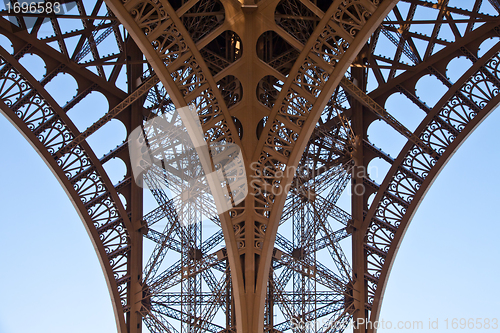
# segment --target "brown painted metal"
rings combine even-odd
[[[0,47],[0,109],[34,146],[62,184],[82,218],[101,262],[111,294],[119,333],[141,332],[144,324],[150,332],[276,332],[292,330],[292,322],[314,322],[327,317],[327,324],[301,327],[300,332],[344,331],[349,320],[377,320],[392,263],[413,214],[436,176],[462,142],[500,101],[500,43],[480,57],[477,49],[486,38],[499,36],[498,15],[479,13],[482,1],[476,0],[470,10],[454,8],[441,0],[436,4],[417,0],[405,0],[409,8],[405,14],[395,0],[336,0],[327,2],[303,0],[200,0],[178,1],[156,0],[105,0],[92,5],[77,0],[78,15],[65,16],[80,21],[83,28],[67,32],[62,30],[56,15],[48,17],[55,34],[45,39],[37,38],[44,16],[40,15],[29,29],[18,15],[19,28],[0,17],[0,32],[12,41],[14,54]],[[147,214],[143,212],[144,192],[134,181],[126,142],[99,159],[85,140],[113,118],[122,122],[129,133],[156,115],[191,104],[195,104],[208,143],[236,143],[243,152],[250,193],[241,204],[211,220],[218,230],[203,239],[201,222],[182,228],[172,200],[163,190],[151,190],[159,206]],[[66,113],[92,91],[100,91],[110,103],[109,111],[81,134]],[[370,143],[366,130],[375,119],[382,119],[408,140],[397,157],[391,157]],[[415,131],[411,131],[383,108],[388,97],[400,92],[427,114]],[[44,88],[59,72],[71,74],[78,83],[77,96],[60,107]],[[433,108],[422,102],[414,91],[417,81],[427,74],[435,77],[449,89]],[[47,74],[38,82],[18,61],[29,52],[39,55],[46,62]],[[448,63],[458,56],[465,56],[474,64],[454,83],[445,76]],[[124,161],[128,172],[119,184],[112,184],[102,165],[116,157]],[[367,173],[368,164],[377,156],[392,165],[381,185],[375,183]],[[335,204],[350,179],[352,196],[351,212],[345,212]],[[389,59],[374,53],[382,37],[396,49]],[[425,20],[413,20],[421,7],[436,9],[436,16]],[[111,39],[119,51],[103,57],[100,44]],[[156,244],[149,260],[143,263],[145,237]],[[121,69],[127,74],[127,93],[115,86]],[[178,253],[182,259],[168,267],[162,266],[169,251]],[[411,29],[415,25],[432,24],[432,34],[418,34]],[[333,262],[330,266],[321,263],[316,254],[326,248]],[[440,37],[441,26],[448,25],[455,41],[449,42]],[[278,227],[292,220],[292,237],[284,237]],[[352,257],[346,259],[340,241],[349,237]],[[80,36],[72,53],[64,39]],[[143,181],[150,185],[159,180],[147,173]],[[163,233],[154,228],[158,221],[167,221]],[[328,220],[337,220],[343,226],[335,231]],[[371,328],[355,327],[355,332],[372,332]],[[377,89],[367,91],[372,76]],[[424,50],[418,48],[417,40],[427,42]],[[276,323],[275,314],[280,311],[283,321]],[[215,319],[218,311],[224,312],[224,319]],[[458,29],[461,23],[468,24],[465,30]],[[57,41],[59,50],[48,45]],[[414,63],[402,63],[403,56]],[[453,18],[460,13],[468,19]]]

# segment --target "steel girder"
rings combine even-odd
[[[1,110],[36,148],[63,185],[83,219],[101,261],[109,287],[120,332],[141,332],[143,320],[150,332],[218,331],[265,332],[290,330],[295,322],[317,323],[296,328],[303,332],[343,331],[351,318],[376,320],[392,262],[413,213],[433,180],[461,143],[499,102],[499,44],[480,55],[479,47],[486,38],[500,35],[496,13],[484,13],[481,0],[468,9],[453,8],[445,1],[431,2],[408,0],[395,6],[396,1],[279,1],[246,2],[204,0],[181,2],[131,0],[123,2],[111,0],[89,4],[79,1],[74,19],[82,21],[82,28],[71,31],[63,30],[55,14],[47,18],[55,33],[42,40],[37,35],[45,19],[40,14],[31,28],[20,16],[13,16],[17,25],[1,18],[0,32],[12,41],[14,52],[0,48]],[[208,142],[235,143],[242,148],[251,192],[243,203],[211,220],[218,230],[209,237],[202,237],[201,223],[184,228],[168,195],[160,189],[151,191],[159,206],[148,214],[142,214],[142,190],[133,180],[126,142],[98,160],[85,139],[115,117],[125,124],[128,133],[148,119],[194,102]],[[94,90],[103,93],[109,102],[110,110],[81,134],[66,113]],[[375,119],[383,120],[409,141],[394,159],[368,141],[367,129]],[[384,108],[388,96],[399,92],[426,113],[416,130],[410,131]],[[60,107],[43,87],[62,71],[73,76],[79,85],[76,97]],[[431,74],[448,89],[435,106],[429,107],[414,93],[417,80]],[[18,61],[29,52],[39,55],[47,64],[47,74],[38,82]],[[102,166],[116,156],[127,164],[128,174],[117,184],[112,184]],[[373,158],[380,158],[392,165],[381,185],[375,183],[365,171]],[[448,63],[462,55],[473,65],[454,83],[445,76]],[[351,215],[335,205],[350,180],[353,194]],[[142,261],[144,236],[157,245],[144,269]],[[122,66],[128,77],[127,94],[115,87]],[[376,54],[382,38],[394,45],[395,53]],[[120,52],[102,57],[100,48],[111,41]],[[425,21],[418,17],[420,7],[435,10],[436,16]],[[341,240],[351,237],[352,259],[344,256]],[[420,34],[410,28],[420,24],[432,24],[432,33]],[[439,33],[443,26],[449,27],[454,42],[446,41]],[[159,178],[145,176],[144,183],[171,180],[166,172]],[[66,44],[66,38],[80,37],[72,52]],[[178,253],[180,260],[168,265],[168,251]],[[169,220],[163,231],[152,229],[165,218]],[[274,322],[274,311],[281,311],[278,322]],[[377,89],[368,90],[369,82],[376,82]],[[322,264],[325,252],[329,257],[329,265]],[[357,326],[358,333],[372,330]],[[404,56],[413,64],[403,63]]]

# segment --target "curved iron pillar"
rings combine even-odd
[[[71,141],[79,132],[66,114],[68,108],[62,109],[42,86],[60,72],[73,73],[72,69],[62,65],[55,68],[49,68],[49,73],[41,83],[34,79],[14,57],[0,47],[0,87],[0,107],[3,113],[25,137],[45,161],[65,190],[80,216],[91,239],[102,267],[110,292],[118,329],[122,332],[126,332],[125,319],[123,315],[123,308],[127,307],[127,284],[130,280],[127,256],[133,244],[127,234],[127,229],[132,229],[129,217],[118,196],[119,189],[130,182],[126,180],[113,186],[102,166],[103,161],[98,160],[86,142],[83,142],[71,151],[58,158],[54,157],[57,152]],[[29,45],[24,49],[15,49],[16,56],[20,57],[33,46]],[[92,88],[98,89],[93,83]],[[83,96],[91,91],[85,91]]]
[[[399,247],[413,215],[439,173],[463,142],[474,130],[499,104],[500,74],[497,69],[500,62],[500,43],[496,45],[480,58],[477,54],[479,45],[488,37],[498,36],[498,27],[496,23],[484,25],[466,39],[458,41],[410,72],[403,74],[382,92],[375,90],[371,95],[383,102],[393,92],[400,92],[413,99],[413,92],[418,79],[429,73],[435,76],[449,88],[447,92],[431,110],[420,101],[414,100],[426,111],[427,115],[414,132],[440,156],[434,159],[410,142],[405,145],[396,159],[391,161],[392,166],[381,185],[369,184],[377,187],[377,193],[361,226],[361,230],[365,231],[364,249],[366,270],[364,276],[368,291],[368,303],[372,311],[370,319],[374,323],[378,318],[384,292],[390,271]],[[474,63],[456,83],[451,83],[444,74],[448,63],[453,59],[460,56],[466,57]],[[375,157],[382,156],[380,152],[372,149],[371,155]]]
[[[352,280],[353,317],[377,320],[390,269],[410,220],[430,185],[457,148],[499,102],[500,78],[498,44],[479,59],[477,49],[485,38],[500,34],[495,22],[487,23],[435,54],[367,95],[363,91],[363,74],[358,69],[367,53],[366,42],[380,33],[379,25],[397,1],[336,0],[324,11],[308,0],[300,2],[319,18],[315,27],[306,38],[274,20],[278,0],[258,3],[222,1],[224,21],[211,25],[203,34],[195,34],[183,25],[180,18],[194,7],[197,1],[189,1],[175,10],[168,1],[131,0],[124,2],[108,0],[107,4],[126,28],[139,47],[129,47],[131,60],[141,63],[143,53],[155,71],[152,75],[143,75],[141,65],[128,64],[130,94],[125,94],[102,78],[102,67],[97,76],[82,68],[66,54],[59,53],[25,31],[12,32],[6,20],[1,20],[1,32],[12,40],[14,47],[13,56],[0,47],[0,108],[41,155],[65,189],[83,220],[101,262],[111,295],[119,332],[140,332],[142,316],[148,300],[142,279],[142,242],[145,225],[142,209],[142,192],[131,179],[131,170],[127,147],[123,144],[99,160],[84,139],[114,117],[125,123],[128,133],[143,122],[142,96],[160,80],[177,108],[194,102],[199,110],[204,131],[211,142],[235,142],[243,149],[249,184],[253,192],[243,204],[220,216],[229,260],[238,332],[263,332],[271,262],[276,254],[275,243],[288,188],[292,185],[296,169],[324,108],[339,85],[343,86],[353,101],[351,124],[357,137],[352,155],[355,162],[353,185],[361,184],[369,189],[368,193],[353,196],[353,215],[347,227],[352,234],[353,263]],[[376,117],[371,112],[381,110],[387,98],[395,92],[401,92],[428,114],[395,160],[365,141],[368,126]],[[80,133],[65,113],[93,90],[102,92],[110,103],[112,113],[92,126],[89,132]],[[259,44],[259,37],[270,31],[293,47],[297,60],[293,65],[271,63],[253,51],[253,45]],[[222,67],[208,60],[206,47],[228,29],[239,35],[244,51],[240,58],[227,61]],[[79,88],[77,97],[61,108],[43,88],[59,72],[67,72],[76,78]],[[415,83],[426,73],[436,76],[449,90],[431,110],[415,96]],[[393,164],[382,184],[376,184],[365,175],[357,175],[356,168],[366,167],[375,156]],[[40,82],[33,78],[17,61],[27,52],[37,53],[46,61],[48,73]],[[471,68],[454,84],[444,76],[447,63],[456,56],[465,56],[473,62]],[[265,75],[271,74],[283,83],[271,102],[251,93]],[[102,165],[114,157],[122,158],[128,168],[126,178],[118,184],[112,184]],[[239,78],[244,93],[239,102],[231,104],[220,88],[222,80],[228,77]],[[358,81],[361,93],[342,77],[350,65],[352,82]],[[257,136],[251,135],[264,117],[268,120]],[[367,205],[369,193],[377,193],[372,203]],[[122,204],[118,194],[125,195],[127,206]],[[359,326],[357,332],[373,331]],[[324,54],[325,47],[333,52]]]
[[[75,138],[83,136],[68,116],[69,111],[94,91],[102,94],[106,99],[111,110],[127,110],[136,112],[124,112],[115,117],[130,131],[141,124],[142,116],[127,94],[106,79],[100,70],[95,74],[84,68],[77,60],[69,59],[68,53],[60,53],[46,43],[51,40],[38,39],[35,34],[44,22],[38,20],[31,32],[14,27],[8,20],[0,19],[0,32],[11,41],[13,48],[12,55],[1,48],[1,92],[2,112],[23,134],[45,161],[61,183],[81,217],[97,252],[108,286],[119,332],[129,332],[131,325],[140,326],[140,316],[131,316],[129,312],[141,302],[135,299],[141,295],[142,249],[142,191],[131,181],[130,160],[126,143],[122,142],[99,159],[85,141],[81,140],[76,144]],[[69,74],[77,83],[77,94],[61,107],[43,87],[60,73]],[[17,61],[27,54],[35,54],[45,62],[46,74],[39,82]],[[112,184],[102,165],[116,158],[123,161],[128,171],[117,184]],[[130,89],[134,89],[138,78],[143,75],[142,65],[128,65]],[[77,58],[92,52],[97,59],[96,44],[88,45],[80,43]],[[134,47],[130,43],[121,41],[119,48],[127,48],[129,58],[134,58]],[[115,23],[100,31],[105,37],[118,30]],[[104,124],[94,124],[88,133],[93,133]],[[119,72],[114,70],[108,80],[115,80]],[[118,57],[118,63],[124,58],[123,54]]]
[[[252,193],[245,201],[245,206],[236,208],[221,218],[227,249],[235,295],[235,308],[238,332],[254,332],[263,330],[264,320],[265,296],[276,234],[286,197],[287,190],[292,182],[300,157],[324,107],[350,64],[379,24],[395,4],[390,1],[384,1],[379,5],[378,1],[333,1],[305,45],[292,41],[302,50],[282,88],[262,135],[254,151],[250,151],[243,138],[242,149],[247,157],[246,168],[251,173]],[[123,2],[110,0],[108,4],[130,33],[154,68],[176,105],[183,106],[195,98],[203,98],[208,90],[216,96],[212,101],[214,110],[222,109],[220,125],[231,128],[227,113],[217,100],[221,100],[214,88],[215,83],[196,48],[195,44],[184,29],[169,2],[136,0]],[[259,36],[260,16],[269,17],[269,9],[277,5],[277,1],[254,6],[252,12],[244,5],[239,6],[229,2],[223,3],[236,12],[234,26],[249,26],[255,30],[242,36],[243,46],[248,45]],[[334,51],[337,55],[326,61],[321,55],[322,44],[331,37],[345,41]],[[187,65],[197,78],[188,86],[183,82],[174,82],[177,68]],[[285,170],[282,175],[275,174],[272,178],[265,175],[270,167],[274,170]],[[239,142],[230,135],[234,130],[227,132],[227,142]],[[278,33],[284,34],[275,24],[268,25]],[[205,127],[204,132],[213,131],[213,127]],[[274,195],[276,188],[280,194]]]

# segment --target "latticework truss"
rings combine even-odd
[[[500,3],[496,0],[401,0],[240,0],[69,0],[60,5],[64,12],[19,11],[23,2],[12,0],[0,13],[0,109],[38,151],[65,188],[84,221],[104,269],[120,333],[157,332],[343,332],[356,319],[377,320],[392,262],[409,222],[431,183],[458,147],[500,101]],[[232,209],[218,214],[205,186],[194,186],[185,178],[198,179],[202,173],[180,141],[171,140],[168,147],[153,154],[161,163],[134,178],[128,140],[109,129],[108,123],[120,122],[128,135],[138,128],[148,136],[148,147],[165,146],[164,133],[150,132],[145,124],[159,116],[174,123],[185,105],[194,107],[215,165],[217,146],[238,145],[243,157],[248,194],[237,201],[242,192],[231,192]],[[101,94],[108,103],[106,111],[83,126],[71,111],[92,94]],[[67,75],[76,81],[76,94],[68,101],[59,101],[49,83]],[[379,146],[371,126],[377,119],[386,124],[387,133],[403,142],[399,148]],[[113,149],[104,155],[88,142],[97,131],[117,140]],[[440,96],[432,103],[417,91],[418,83],[431,78]],[[372,161],[383,161],[389,167],[379,184],[367,173]],[[106,163],[117,159],[124,163],[128,172],[115,183]],[[189,201],[179,209],[179,199],[186,188],[202,193],[204,204]],[[387,101],[396,95],[415,106],[417,111],[399,110]],[[45,66],[42,74],[33,71],[34,58]],[[409,127],[407,118],[418,112],[418,124]],[[372,332],[374,328],[358,326],[355,332]],[[43,6],[56,6],[56,1],[46,0]],[[145,202],[156,208],[145,212]]]

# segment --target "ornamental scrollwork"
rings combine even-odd
[[[165,65],[169,65],[177,59],[188,51],[187,45],[185,41],[180,33],[177,28],[172,21],[169,21],[169,24],[162,30],[161,34],[154,38],[151,42],[152,46],[156,51],[158,55]]]
[[[442,155],[448,146],[452,143],[455,138],[456,137],[435,120],[432,120],[427,127],[420,137],[422,140],[424,142],[440,155]]]
[[[492,82],[481,70],[476,72],[473,76],[467,83],[462,86],[461,90],[467,98],[477,105],[479,108],[483,109],[493,97],[497,96],[499,92],[499,88],[496,82]]]
[[[376,290],[377,290],[378,280],[372,279],[365,277],[367,288],[367,307],[370,309],[373,304],[375,296]]]
[[[127,252],[129,248],[127,232],[120,217],[115,203],[111,198],[100,175],[94,170],[81,177],[79,176],[94,167],[85,150],[80,144],[54,161],[62,174],[70,180],[75,194],[85,206],[88,215],[99,235],[104,250],[108,256],[108,262],[117,281],[116,286],[122,306],[127,310],[127,287],[125,277],[127,273]],[[3,66],[0,70],[0,99],[10,110],[9,117],[16,117],[24,123],[25,129],[33,134],[43,146],[49,154],[54,155],[73,140],[75,136],[68,125],[69,120],[62,109],[50,104],[44,96],[48,96],[47,91],[37,91],[30,82],[34,78],[25,78],[17,68],[0,57]],[[41,83],[47,83],[61,67],[60,65],[55,71],[43,79]],[[119,222],[108,228],[98,229],[114,220]]]
[[[338,61],[342,58],[349,47],[349,41],[344,38],[341,34],[337,32],[337,28],[330,23],[325,26],[325,27],[314,46],[313,45],[313,49],[318,56],[329,64],[335,66]]]
[[[50,154],[54,154],[69,143],[74,137],[72,133],[68,129],[65,123],[61,119],[57,119],[53,124],[42,132],[37,135],[38,138],[42,144],[46,147]]]
[[[497,54],[490,58],[490,59],[487,64],[484,65],[485,70],[489,71],[490,73],[494,75],[496,79],[500,80],[500,55]]]
[[[80,146],[76,146],[74,150],[69,153],[62,156],[57,161],[58,165],[63,169],[67,178],[71,180],[86,169],[86,168],[91,167],[91,163],[88,157],[82,150]]]
[[[84,178],[74,184],[73,185],[74,189],[78,194],[82,202],[82,203],[86,204],[90,202],[107,191],[96,170],[88,175]]]
[[[382,270],[383,266],[385,263],[385,257],[380,255],[376,255],[374,251],[374,250],[365,247],[366,256],[367,260],[367,273],[374,277],[378,279],[380,276],[380,271]]]
[[[324,69],[319,66],[311,59],[307,58],[299,70],[295,78],[294,83],[295,84],[303,89],[317,98],[321,92],[321,89],[329,79],[329,75]]]
[[[264,240],[266,229],[266,224],[255,221],[254,224],[254,233],[255,237],[254,246],[255,248],[260,250],[263,248]]]
[[[392,240],[394,237],[395,230],[398,228],[393,226],[385,223],[380,223],[375,219],[374,219],[368,230],[366,237],[366,243],[370,246],[382,252],[383,253],[387,253],[390,247]]]
[[[402,200],[397,200],[397,197],[386,193],[381,200],[375,215],[377,218],[395,227],[399,226],[401,220],[406,212],[407,207],[407,203]]]
[[[417,146],[413,146],[405,157],[403,161],[403,165],[423,179],[425,179],[434,165],[436,164],[436,160],[428,154],[424,152]]]
[[[393,182],[389,185],[388,190],[389,192],[407,202],[410,203],[415,195],[419,189],[421,184],[407,174],[398,170],[398,171],[393,178]]]
[[[153,0],[147,1],[140,2],[136,5],[130,10],[131,14],[135,21],[145,34],[148,35],[154,31],[155,31],[157,27],[161,25],[162,22],[166,20],[167,15],[161,4],[159,0]]]
[[[445,105],[440,112],[439,115],[445,122],[449,124],[458,131],[462,131],[465,127],[477,114],[477,112],[473,110],[458,97],[455,94]]]
[[[387,189],[375,210],[375,218],[371,221],[365,238],[367,249],[377,249],[367,253],[367,260],[369,267],[369,275],[378,278],[384,266],[383,259],[391,247],[395,233],[399,232],[398,228],[406,215],[407,210],[413,199],[421,190],[419,185],[431,172],[437,163],[437,159],[431,156],[415,145],[412,145],[403,157],[403,166],[410,172],[403,172],[399,170],[392,175]],[[435,110],[437,114],[434,118],[430,117],[425,127],[420,134],[420,138],[439,155],[443,155],[454,141],[458,134],[466,130],[471,121],[499,94],[498,70],[499,62],[499,53],[489,59],[459,87],[439,109]],[[378,283],[376,279],[368,279],[368,303],[373,304]],[[421,178],[420,180],[412,178],[412,173]],[[439,77],[439,73],[435,73],[443,82],[443,76]]]
[[[26,95],[32,88],[30,84],[16,71],[12,68],[5,68],[1,71],[2,75],[0,79],[2,83],[0,86],[0,98],[8,107],[12,107],[15,103]],[[9,63],[3,67],[10,67]]]
[[[171,75],[174,81],[183,95],[187,95],[203,85],[206,81],[205,77],[198,64],[195,58],[191,57],[186,63],[181,66],[175,71],[171,73]]]
[[[220,117],[213,127],[207,130],[205,133],[206,142],[213,143],[228,143],[232,142],[232,138],[230,136],[230,131],[225,119],[223,119]],[[213,157],[216,158],[216,150],[210,150],[214,153]]]
[[[105,230],[108,225],[114,226],[115,225],[114,221],[119,220],[120,216],[117,209],[114,207],[113,202],[109,201],[101,201],[92,206],[87,208],[87,211],[93,222],[95,227],[100,231]]]
[[[372,12],[366,8],[357,0],[344,0],[341,4],[337,10],[334,15],[335,19],[339,24],[346,32],[352,36],[356,35],[358,31],[362,29],[368,19],[372,14]]]
[[[16,115],[25,123],[31,131],[35,131],[41,124],[46,123],[49,118],[54,115],[53,111],[50,107],[39,94],[35,94],[31,96],[27,102],[15,109]]]
[[[304,122],[307,118],[307,116],[313,108],[313,104],[308,100],[292,89],[290,89],[287,94],[279,111],[279,114],[284,116],[291,122],[300,128]],[[295,132],[299,132],[299,128],[295,128]]]

